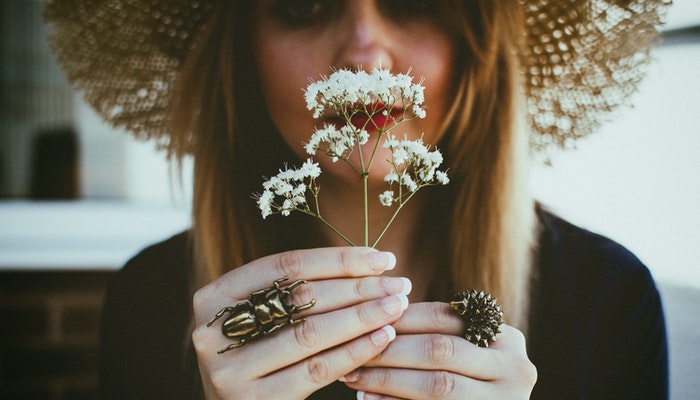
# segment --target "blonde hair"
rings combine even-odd
[[[448,279],[433,286],[451,292],[472,288],[488,291],[497,297],[506,311],[506,321],[524,330],[527,322],[531,244],[533,240],[534,209],[526,189],[527,138],[519,122],[520,76],[516,50],[521,41],[522,19],[519,5],[509,0],[485,1],[449,1],[440,3],[460,46],[458,82],[453,106],[447,119],[444,138],[440,144],[452,178],[449,190],[432,192],[430,201],[444,203],[451,213],[441,214],[443,228],[434,228],[435,232],[446,237]],[[260,96],[251,49],[251,9],[241,2],[219,2],[191,57],[181,71],[178,91],[172,112],[174,124],[172,149],[181,149],[187,140],[195,160],[194,182],[193,234],[197,264],[194,289],[236,267],[267,254],[307,245],[302,238],[291,243],[281,234],[294,226],[307,228],[307,220],[271,218],[263,224],[250,193],[259,190],[262,176],[276,171],[281,161],[293,160],[294,156],[271,125]],[[265,152],[250,152],[264,144]]]

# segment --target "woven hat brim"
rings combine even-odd
[[[651,50],[660,38],[659,29],[670,0],[517,0],[524,13],[527,44],[521,54],[528,120],[534,152],[546,154],[554,147],[571,147],[576,140],[593,132],[622,105],[627,104],[645,74],[645,65],[649,63]],[[44,16],[49,25],[49,43],[68,79],[84,94],[84,98],[107,122],[130,131],[139,138],[153,139],[163,147],[170,142],[167,111],[179,70],[206,22],[214,0],[176,0],[143,2],[139,0],[72,1],[51,0],[46,3]]]

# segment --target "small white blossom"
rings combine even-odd
[[[388,69],[376,68],[369,74],[362,70],[355,72],[345,69],[338,70],[329,76],[323,76],[321,80],[310,83],[304,92],[307,108],[314,111],[314,118],[318,118],[324,114],[326,107],[338,112],[348,105],[362,104],[367,105],[377,102],[392,105],[396,103],[402,104],[405,110],[409,108],[414,115],[419,118],[425,118],[425,111],[422,107],[424,100],[424,88],[421,83],[415,84],[412,77],[406,74],[392,75]]]
[[[400,183],[403,185],[407,187],[407,189],[413,192],[417,191],[419,187],[409,174],[405,173],[400,175]]]
[[[392,205],[393,204],[394,196],[394,192],[389,190],[388,190],[379,195],[379,199],[381,204],[388,207]]]
[[[447,185],[449,183],[449,179],[446,172],[442,171],[436,171],[436,179],[438,182],[439,183],[443,185]]]
[[[270,215],[277,213],[287,216],[293,211],[307,205],[305,194],[309,187],[314,185],[314,180],[320,176],[321,170],[318,164],[309,159],[298,169],[287,167],[263,183],[263,192],[254,196],[257,200],[258,207],[261,211],[263,219]],[[278,197],[282,201],[281,205],[277,201]]]
[[[405,134],[403,140],[398,140],[394,135],[388,134],[383,146],[392,151],[392,158],[389,162],[393,169],[383,178],[390,184],[397,183],[407,188],[410,192],[414,192],[424,186],[440,184],[444,185],[449,182],[446,172],[438,170],[443,161],[443,155],[437,150],[430,151],[429,147],[422,142],[423,139],[409,140]]]
[[[384,180],[385,181],[391,184],[392,183],[398,183],[399,181],[399,175],[396,173],[392,171],[385,175]]]

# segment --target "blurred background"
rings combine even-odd
[[[108,278],[144,245],[163,239],[189,227],[191,194],[191,162],[187,159],[181,172],[170,167],[163,154],[155,151],[150,143],[137,142],[124,133],[105,125],[67,84],[47,47],[39,0],[0,0],[0,319],[4,328],[0,333],[0,398],[74,399],[95,398],[97,329],[101,301]],[[700,240],[700,157],[700,1],[676,0],[670,10],[663,43],[655,52],[649,75],[633,99],[634,108],[622,110],[597,134],[580,141],[576,150],[554,154],[552,167],[533,165],[530,184],[535,197],[571,221],[611,237],[635,252],[652,270],[664,298],[670,338],[672,399],[698,398],[700,365]]]

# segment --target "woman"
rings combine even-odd
[[[104,17],[120,29],[129,77],[174,61],[182,67],[164,67],[170,75],[154,72],[133,86],[118,108],[99,99],[92,100],[113,122],[161,139],[175,158],[192,152],[196,164],[192,230],[141,252],[114,278],[104,304],[101,347],[101,392],[104,398],[365,398],[637,398],[666,398],[667,368],[664,323],[659,297],[648,271],[635,257],[609,240],[568,224],[533,204],[526,187],[528,144],[524,122],[529,121],[539,148],[583,135],[611,98],[585,72],[569,68],[592,35],[581,23],[605,15],[657,24],[657,11],[629,1],[619,6],[583,1],[565,3],[493,1],[392,1],[266,0],[257,2],[184,2],[180,4],[61,8],[58,2],[48,4],[47,18],[56,21],[55,48],[71,79],[86,86],[60,42],[68,35],[67,21]],[[413,138],[421,137],[443,150],[452,183],[448,187],[420,192],[403,210],[377,249],[351,247],[311,218],[297,217],[261,219],[250,197],[281,162],[305,159],[301,146],[317,123],[305,106],[301,90],[310,80],[339,68],[371,70],[379,67],[424,78],[427,117],[404,122],[400,129]],[[221,323],[229,317],[225,307],[256,302],[253,292],[277,293],[287,306],[298,305],[288,324],[271,333],[236,342],[222,334]],[[495,342],[485,349],[463,340],[464,322],[445,302],[452,293],[468,288],[482,289],[497,297],[507,313]],[[318,158],[325,175],[321,180],[325,218],[351,237],[362,236],[361,207],[356,195],[361,182],[330,161]],[[624,50],[616,75],[619,87],[630,86],[618,78],[650,43],[638,43],[633,49],[607,41],[606,53]],[[386,188],[381,175],[369,174],[369,191],[376,195]],[[576,90],[581,109],[552,96]],[[378,204],[370,210],[373,219],[385,221],[389,211]],[[83,42],[116,41],[107,31],[89,39],[76,35]],[[596,67],[615,64],[591,54]],[[144,40],[144,31],[127,29],[139,23],[155,46]],[[151,99],[148,115],[139,99]],[[157,63],[138,63],[145,54]],[[240,329],[233,320],[223,331]],[[105,69],[115,62],[101,57]]]

